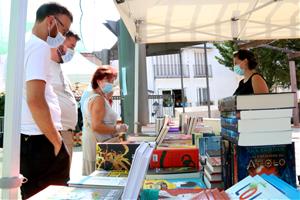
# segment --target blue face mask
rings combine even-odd
[[[241,68],[239,64],[236,64],[234,67],[234,72],[239,75],[242,76],[244,75],[244,70],[242,69]]]
[[[103,93],[107,94],[113,91],[113,84],[109,83],[105,83],[104,87],[102,89]]]

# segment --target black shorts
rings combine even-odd
[[[45,135],[28,136],[28,135],[21,134],[21,145],[20,168],[20,173],[29,180],[21,186],[22,199],[26,199],[40,191],[50,185],[67,185],[67,181],[69,180],[69,170],[70,168],[69,155],[65,147],[64,143],[62,143],[62,146],[57,156],[55,156],[54,151],[54,147],[51,142],[47,139]]]

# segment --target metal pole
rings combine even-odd
[[[208,105],[208,117],[211,118],[210,100],[210,95],[209,80],[208,67],[207,54],[207,50],[206,41],[204,44],[204,49],[205,65],[206,80],[207,88],[207,99],[208,103],[207,101]]]
[[[23,82],[24,60],[25,32],[26,23],[27,5],[27,0],[11,0],[10,22],[8,52],[7,70],[6,79],[6,90],[4,130],[3,166],[3,170],[2,177],[5,177],[11,181],[18,179],[19,175],[20,155],[20,132],[21,114],[20,116]],[[3,189],[1,199],[18,199],[18,187],[14,188]]]
[[[182,56],[182,51],[180,48],[179,53],[179,57],[180,67],[181,83],[181,99],[183,111],[184,114],[185,112],[185,104],[184,106],[183,102],[185,95],[184,91],[183,78],[183,71]]]
[[[294,92],[295,92],[294,100],[294,104],[295,108],[293,110],[293,121],[294,127],[299,127],[299,113],[298,106],[297,89],[296,72],[295,61],[291,60],[289,62],[290,73],[291,87],[291,91]]]
[[[134,132],[135,134],[138,133],[138,129],[139,123],[138,117],[139,99],[139,64],[139,44],[137,43],[135,43],[135,54],[134,71]]]

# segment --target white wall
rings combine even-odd
[[[209,48],[207,52],[208,54],[208,65],[212,65],[212,76],[213,77],[209,78],[210,94],[211,101],[213,101],[216,105],[219,98],[220,99],[232,95],[237,87],[240,77],[226,67],[218,63],[218,62],[215,58],[215,56],[219,55],[218,50],[212,45],[208,45]],[[197,88],[206,88],[206,78],[194,78],[193,66],[195,58],[194,57],[194,52],[197,51],[203,52],[203,48],[188,48],[183,50],[182,57],[183,63],[189,65],[190,78],[184,78],[184,86],[188,102],[192,102],[192,106],[196,106],[197,100]],[[147,58],[148,85],[148,88],[152,90],[152,87],[157,95],[161,90],[174,89],[181,89],[181,83],[180,78],[172,78],[154,79],[154,72],[151,60],[151,58]]]

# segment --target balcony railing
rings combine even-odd
[[[154,69],[154,77],[157,78],[180,78],[181,76],[181,68],[179,64],[155,64],[153,65]],[[184,78],[188,78],[189,76],[189,65],[183,65],[183,76]]]
[[[199,78],[206,77],[205,65],[196,64],[198,65],[193,65],[194,71],[194,76],[195,78]],[[208,65],[208,76],[211,77],[212,77],[212,66],[210,65]]]

